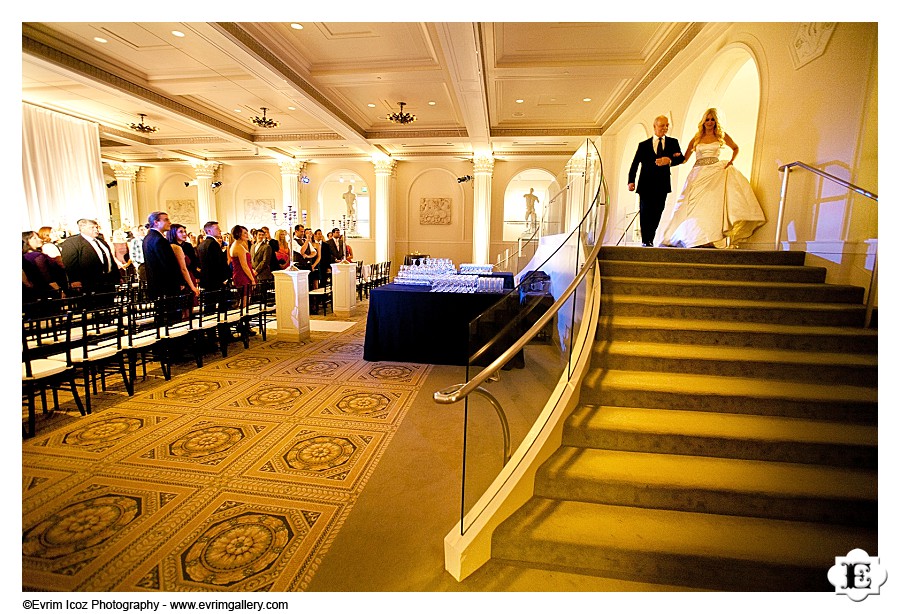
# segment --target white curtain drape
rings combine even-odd
[[[42,226],[57,227],[61,225],[71,232],[77,232],[75,222],[80,218],[96,219],[104,233],[110,233],[110,216],[100,154],[99,130],[97,124],[81,120],[27,104],[22,104],[22,152],[24,200],[23,230],[36,230]]]

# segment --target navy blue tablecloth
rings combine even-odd
[[[390,361],[456,365],[467,365],[469,353],[469,322],[499,301],[506,294],[482,293],[450,293],[430,292],[428,287],[390,284],[373,289],[370,293],[364,351],[364,359],[368,361]]]

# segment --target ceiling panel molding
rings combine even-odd
[[[149,102],[185,118],[191,119],[204,124],[207,128],[217,130],[243,140],[250,140],[250,135],[226,123],[211,117],[159,93],[69,55],[33,39],[23,36],[23,52],[59,67],[63,68],[91,81],[130,95],[140,100]]]
[[[653,82],[667,65],[674,60],[677,55],[683,51],[704,28],[705,23],[695,22],[686,25],[677,39],[654,66],[645,72],[642,78],[614,111],[610,114],[601,127],[600,135],[623,114],[630,105],[634,103],[641,94],[650,87]]]

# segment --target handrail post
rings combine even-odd
[[[874,306],[873,295],[877,288],[877,272],[878,262],[877,258],[878,254],[877,246],[876,244],[872,272],[870,278],[870,282],[866,297],[865,328],[870,328]]]
[[[789,165],[783,167],[784,178],[783,178],[779,204],[775,238],[775,247],[778,250],[781,242],[781,231],[784,215],[789,174],[791,169]]]

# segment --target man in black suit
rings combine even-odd
[[[87,219],[78,219],[79,234],[68,237],[61,245],[60,250],[70,288],[79,289],[84,293],[111,292],[119,280],[118,269],[113,260],[112,252],[109,246],[100,236],[99,226],[95,220]]]
[[[231,273],[227,256],[222,248],[222,234],[217,221],[210,221],[203,225],[203,230],[206,236],[197,249],[200,266],[199,282],[202,290],[219,290],[223,288],[231,277]]]
[[[665,205],[666,199],[671,190],[671,167],[683,163],[684,159],[677,140],[666,136],[669,126],[668,118],[659,115],[654,121],[654,136],[639,144],[629,171],[628,180],[628,191],[637,191],[640,199],[640,221],[642,244],[651,248],[655,242],[655,236]],[[636,189],[635,180],[639,164],[640,170]]]
[[[171,225],[168,215],[164,212],[152,212],[148,218],[149,228],[142,245],[147,278],[147,284],[150,295],[154,297],[174,296],[180,294],[182,286],[182,276],[177,258],[171,245],[164,235]]]
[[[332,230],[332,237],[325,243],[328,245],[331,255],[330,262],[326,263],[330,268],[330,264],[334,262],[340,262],[347,259],[347,252],[345,243],[339,227]]]

